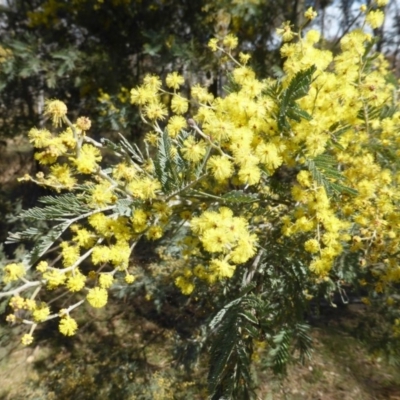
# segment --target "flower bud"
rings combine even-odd
[[[77,128],[83,131],[87,131],[90,129],[91,125],[91,120],[87,117],[79,117],[77,120],[76,124]]]

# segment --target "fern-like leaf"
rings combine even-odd
[[[253,348],[252,346],[253,340],[259,338],[259,323],[257,312],[260,301],[253,294],[247,294],[235,300],[225,306],[214,318],[210,325],[213,330],[213,340],[211,348],[210,366],[208,378],[209,391],[212,399],[231,398],[250,399],[252,382],[250,370]]]
[[[282,102],[284,107],[288,106],[288,105],[296,100],[298,100],[303,97],[308,93],[310,84],[311,84],[313,75],[316,71],[316,66],[314,65],[303,71],[298,72],[295,76],[291,81],[288,87],[284,91],[282,97]]]
[[[269,352],[270,361],[270,365],[275,373],[282,373],[286,372],[286,367],[289,360],[289,351],[292,338],[292,330],[287,328],[283,328],[280,332],[273,337],[274,346]]]
[[[81,201],[74,194],[68,193],[56,197],[50,196],[40,197],[39,202],[46,205],[45,207],[34,207],[30,209],[22,211],[19,217],[21,219],[40,220],[63,221],[68,218],[72,218],[81,214],[88,212],[90,209],[86,204]]]
[[[298,72],[291,81],[286,89],[282,91],[280,97],[278,117],[278,125],[279,129],[284,130],[290,129],[288,118],[299,122],[302,118],[310,121],[311,117],[305,110],[302,110],[296,102],[296,101],[303,97],[308,93],[310,85],[312,81],[312,77],[316,70],[316,66],[312,66],[305,70]]]
[[[171,150],[172,146],[171,141],[167,133],[165,131],[159,139],[156,158],[155,159],[155,170],[157,177],[161,184],[163,189],[164,193],[169,193],[180,188],[180,181],[179,176],[176,169],[177,164],[175,160],[171,156]],[[181,163],[184,160],[180,160]]]
[[[47,234],[41,237],[35,245],[32,251],[31,250],[29,261],[30,265],[34,264],[37,261],[44,255],[49,248],[53,245],[72,223],[72,221],[66,221],[62,223],[55,226],[51,228]]]
[[[210,330],[213,331],[216,329],[223,319],[226,313],[230,308],[238,305],[242,300],[242,298],[239,298],[232,301],[223,307],[215,316],[212,320],[209,325]]]
[[[213,341],[210,353],[210,365],[208,377],[208,389],[210,394],[216,393],[217,389],[221,382],[227,369],[228,363],[235,346],[238,340],[236,322],[237,324],[238,309],[234,306],[228,309],[223,315],[223,317],[219,325],[218,333]]]
[[[323,154],[316,157],[316,158],[307,160],[306,163],[307,166],[312,175],[313,179],[320,185],[324,187],[328,195],[346,193],[351,195],[355,195],[359,192],[341,183],[346,179],[335,166],[336,162],[334,158],[328,155]]]
[[[226,202],[235,203],[251,203],[257,201],[259,195],[255,194],[245,193],[244,191],[240,190],[235,190],[225,193],[222,197],[222,201]]]
[[[123,135],[119,134],[120,139],[117,143],[105,138],[101,138],[101,143],[106,147],[110,149],[118,155],[123,156],[134,161],[139,164],[143,164],[144,160],[143,154],[141,152],[139,148],[136,144],[132,144],[128,142],[128,141]],[[115,125],[115,121],[111,120],[111,123]]]
[[[303,364],[305,360],[310,358],[311,356],[312,339],[309,334],[310,326],[304,323],[296,323],[294,330],[294,335],[296,339],[296,347],[299,351],[300,355],[300,360]]]

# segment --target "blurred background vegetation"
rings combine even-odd
[[[262,78],[279,74],[282,61],[278,51],[280,41],[274,30],[285,21],[289,21],[296,27],[303,23],[303,12],[312,5],[319,15],[312,25],[322,31],[326,38],[325,46],[334,50],[341,36],[356,26],[361,2],[353,0],[294,0],[290,1],[244,0],[73,0],[3,0],[0,12],[0,77],[1,111],[0,134],[2,139],[22,134],[31,127],[43,124],[42,115],[44,99],[59,98],[66,102],[70,112],[95,118],[94,128],[99,134],[109,130],[121,130],[134,136],[140,133],[137,118],[128,105],[129,90],[136,85],[146,73],[155,73],[164,76],[169,72],[175,70],[183,74],[187,80],[186,90],[198,82],[211,86],[215,94],[221,94],[222,87],[220,67],[207,49],[209,38],[232,32],[239,37],[240,50],[251,51],[252,65]],[[378,50],[382,50],[391,61],[393,68],[397,68],[399,47],[400,5],[398,1],[392,0],[387,7],[387,21],[379,33]]]
[[[25,135],[30,128],[44,126],[43,111],[45,100],[57,98],[66,102],[72,118],[82,115],[92,118],[91,135],[111,137],[117,132],[123,133],[129,140],[138,141],[144,131],[137,113],[129,102],[129,90],[139,84],[145,74],[152,73],[165,77],[170,71],[179,71],[186,79],[185,92],[197,83],[208,86],[215,95],[222,95],[224,86],[222,66],[212,57],[206,43],[213,37],[231,32],[239,36],[240,50],[252,53],[251,64],[260,78],[280,77],[282,62],[279,53],[280,40],[274,30],[287,20],[296,27],[302,25],[304,11],[311,6],[319,13],[312,26],[323,32],[326,47],[336,51],[340,37],[358,24],[360,1],[352,0],[9,0],[2,0],[0,6],[0,243],[6,239],[8,231],[20,230],[23,222],[16,219],[21,209],[33,206],[44,191],[27,183],[17,184],[16,177],[39,170]],[[198,356],[203,345],[200,339],[204,312],[209,305],[189,302],[174,289],[158,291],[154,270],[160,261],[149,249],[144,249],[137,262],[147,265],[148,276],[131,296],[122,293],[107,313],[94,313],[75,339],[60,338],[55,325],[48,324],[43,330],[35,348],[20,350],[18,330],[7,327],[2,317],[0,377],[5,386],[0,398],[11,399],[43,398],[116,399],[206,399],[204,371],[198,365]],[[374,331],[373,346],[385,340],[384,322],[367,313],[363,305],[355,309],[318,310],[314,322],[317,327],[313,334],[317,346],[313,364],[290,372],[288,380],[273,386],[263,367],[263,348],[256,349],[255,357],[260,398],[327,399],[345,398],[352,399],[400,398],[398,370],[388,366],[378,357],[371,356],[360,343]],[[391,0],[387,7],[385,24],[378,32],[377,49],[383,52],[391,64],[394,79],[399,78],[400,20],[400,1]],[[0,259],[21,257],[25,248],[9,246],[1,250]],[[298,379],[302,379],[308,389],[296,391]],[[346,345],[338,338],[347,335]]]

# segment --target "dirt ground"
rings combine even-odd
[[[177,339],[174,332],[163,329],[139,316],[130,313],[105,311],[96,311],[90,315],[91,322],[83,326],[76,337],[65,339],[54,330],[54,337],[51,331],[39,336],[38,341],[26,349],[16,343],[20,334],[19,328],[10,329],[3,326],[0,356],[0,400],[67,399],[71,398],[88,399],[188,399],[206,399],[206,371],[199,369],[188,375],[175,365],[171,358]],[[364,344],[356,339],[340,326],[325,325],[312,328],[314,347],[312,359],[304,365],[296,364],[289,366],[287,378],[279,379],[262,368],[266,349],[260,347],[255,354],[254,370],[258,391],[258,400],[400,400],[400,368],[388,364],[382,357],[370,355]],[[129,396],[119,389],[119,384],[129,388]]]

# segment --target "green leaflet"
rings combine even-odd
[[[295,341],[296,347],[300,353],[300,359],[303,363],[307,357],[308,359],[311,354],[312,339],[309,335],[309,325],[302,323],[297,323],[292,326],[285,326],[272,338],[273,346],[269,352],[269,364],[274,372],[278,374],[285,373],[288,362],[290,358],[290,350],[292,342]]]
[[[166,132],[164,132],[159,139],[156,158],[154,163],[156,176],[161,184],[164,193],[168,194],[180,188],[182,181],[178,174],[185,168],[185,163],[179,154],[175,153],[174,158],[171,154],[172,145],[171,140]]]
[[[231,308],[237,305],[242,301],[242,297],[241,297],[237,299],[236,299],[225,306],[218,312],[212,320],[209,325],[210,330],[212,331],[217,328],[218,325],[220,324],[224,317],[227,311]]]
[[[364,120],[380,119],[381,120],[387,118],[391,118],[393,115],[397,110],[397,106],[395,105],[390,105],[384,104],[386,105],[380,106],[365,105],[365,108],[361,108],[358,112],[357,118]]]
[[[258,319],[256,314],[260,310],[262,314],[266,312],[266,304],[260,299],[249,293],[230,302],[222,309],[217,314],[210,323],[212,338],[212,343],[210,353],[210,365],[208,377],[208,387],[211,398],[216,400],[224,396],[228,398],[237,398],[250,399],[252,379],[250,371],[253,339],[257,339],[260,334],[260,328]]]
[[[342,182],[345,181],[345,177],[338,170],[336,166],[336,160],[331,156],[324,154],[318,156],[313,159],[308,159],[306,162],[307,167],[311,173],[314,180],[320,185],[324,187],[328,195],[331,195],[344,193],[352,195],[357,195],[357,191],[343,184]]]
[[[273,338],[274,347],[269,351],[270,362],[272,368],[275,373],[281,373],[285,372],[286,366],[289,359],[289,352],[290,344],[292,340],[292,333],[291,329],[283,329],[278,333]]]
[[[123,156],[140,164],[144,164],[144,157],[139,148],[135,143],[131,144],[123,135],[119,134],[120,138],[119,142],[115,143],[108,139],[102,137],[101,142],[105,147],[109,148],[117,154]]]
[[[303,364],[306,359],[311,357],[312,339],[309,334],[310,326],[304,323],[297,323],[295,326],[295,330],[296,348],[299,349],[300,356],[300,360]]]
[[[195,169],[194,174],[190,176],[190,172],[194,167],[182,157],[180,150],[182,148],[184,141],[191,133],[182,130],[176,139],[172,141],[166,132],[161,135],[158,142],[157,153],[154,162],[156,176],[162,186],[163,192],[171,197],[188,188],[195,186],[198,180],[205,176],[204,171],[206,167],[206,163],[210,154],[211,148],[208,149],[203,159]]]
[[[159,139],[157,155],[154,164],[155,166],[155,170],[157,177],[161,184],[164,192],[168,193],[170,190],[170,173],[171,165],[170,154],[170,150],[171,146],[170,141],[165,132]]]
[[[60,222],[50,228],[46,227],[45,229],[29,228],[23,231],[9,234],[6,243],[16,243],[22,240],[28,240],[35,241],[33,249],[28,257],[28,261],[30,265],[34,264],[39,258],[43,256],[46,252],[72,224],[89,216],[98,212],[108,211],[119,207],[125,210],[128,201],[120,200],[116,205],[110,206],[94,211],[84,202],[84,198],[80,199],[75,194],[67,193],[56,197],[50,196],[45,196],[39,199],[40,203],[45,204],[45,207],[34,207],[21,213],[18,218],[51,222],[56,221]]]
[[[258,195],[256,194],[246,193],[242,190],[235,190],[230,192],[226,193],[222,196],[222,200],[227,202],[236,203],[251,203],[257,200],[258,199]]]
[[[278,116],[278,126],[280,130],[286,130],[290,129],[289,118],[298,122],[302,119],[312,120],[312,117],[305,111],[300,108],[296,101],[307,95],[312,79],[313,74],[316,70],[316,66],[312,66],[304,71],[299,71],[291,81],[288,87],[281,92],[280,97]]]
[[[75,220],[67,220],[63,222],[54,226],[49,229],[46,229],[47,233],[44,235],[45,229],[42,230],[34,228],[29,228],[21,232],[10,233],[5,243],[8,244],[17,243],[23,240],[33,240],[37,239],[35,244],[33,248],[27,256],[27,262],[31,265],[38,261],[54,243],[65,231]]]
[[[227,371],[229,362],[235,347],[239,340],[237,332],[237,321],[238,311],[236,307],[231,307],[229,312],[225,313],[221,322],[220,321],[218,332],[212,344],[210,354],[210,366],[208,376],[208,392],[213,395],[217,393],[223,381]]]
[[[85,203],[81,201],[73,193],[66,193],[68,194],[63,194],[56,197],[50,196],[40,197],[39,202],[46,205],[45,207],[34,207],[21,213],[19,217],[21,219],[46,220],[57,221],[63,221],[68,218],[74,217],[87,212],[91,210]]]

